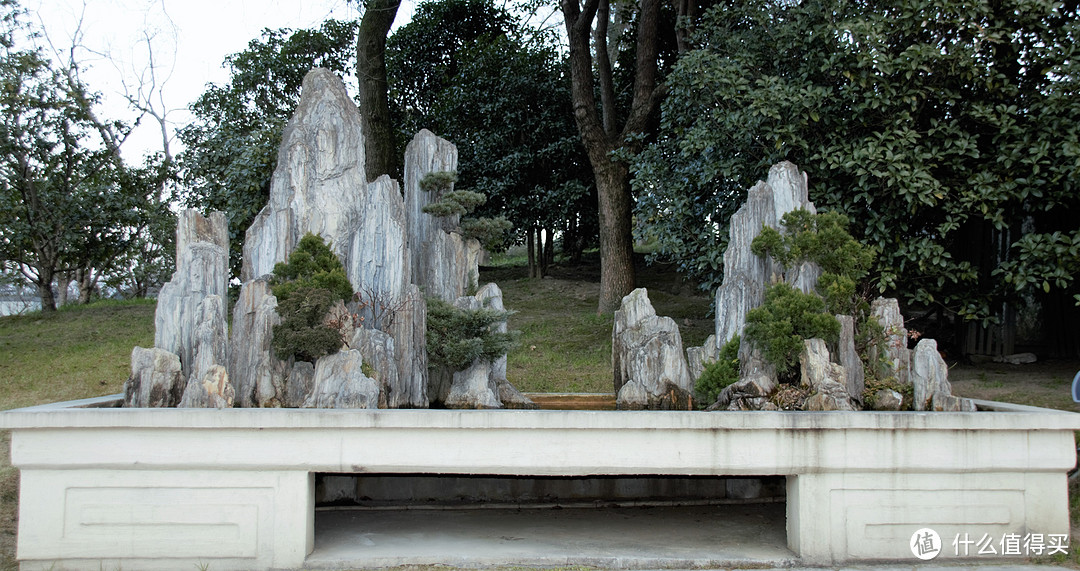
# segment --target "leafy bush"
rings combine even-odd
[[[723,389],[737,381],[739,377],[739,365],[738,353],[740,342],[740,336],[736,335],[720,349],[717,360],[705,364],[703,372],[694,384],[694,397],[700,406],[708,406],[716,401]]]
[[[777,283],[768,288],[763,305],[748,312],[744,332],[748,340],[761,349],[766,360],[776,366],[778,377],[790,379],[796,371],[800,353],[805,339],[820,338],[829,343],[837,343],[841,325],[832,315],[825,312],[825,304],[821,297],[814,294],[806,294],[785,283]]]
[[[278,301],[277,311],[283,321],[274,327],[272,346],[278,358],[315,362],[318,358],[337,351],[343,343],[341,330],[327,323],[327,316],[334,305],[353,296],[352,287],[346,276],[342,263],[319,236],[308,233],[300,241],[286,263],[276,263],[271,281],[271,289]]]
[[[467,369],[477,358],[494,360],[507,353],[512,347],[520,331],[498,332],[498,326],[512,313],[491,309],[465,310],[437,298],[427,298],[427,322],[426,339],[429,367],[443,366],[456,371]]]

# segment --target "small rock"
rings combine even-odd
[[[614,388],[617,394],[621,394],[623,385],[635,380],[646,391],[649,409],[685,410],[691,407],[693,382],[688,369],[677,324],[669,317],[657,316],[644,288],[638,288],[623,298],[620,309],[615,312],[612,336],[612,357],[614,373]]]
[[[193,375],[189,380],[178,408],[232,408],[235,400],[235,390],[224,367],[220,365],[213,365],[206,370],[201,379],[196,379]]]
[[[616,403],[618,409],[623,410],[643,410],[648,406],[649,400],[649,396],[644,386],[636,380],[631,380],[622,386],[617,394]]]
[[[364,375],[362,371],[362,357],[357,350],[348,350],[325,356],[319,359],[315,366],[312,391],[301,407],[306,408],[333,408],[346,409],[377,408],[379,400],[379,387],[376,381]]]
[[[124,385],[124,407],[174,407],[180,402],[185,386],[179,356],[163,349],[157,348],[150,349],[134,347],[131,357],[131,375]]]
[[[902,409],[903,405],[903,396],[897,391],[889,389],[881,389],[874,394],[874,404],[873,409],[880,411],[898,411]]]
[[[994,359],[995,362],[1001,362],[1015,365],[1026,364],[1031,364],[1037,362],[1037,356],[1033,353],[1028,352],[1024,353],[1020,353],[1002,356]]]
[[[923,339],[916,345],[911,362],[910,380],[914,388],[913,403],[913,409],[919,411],[928,410],[932,398],[939,393],[944,396],[951,395],[951,386],[948,380],[948,367],[938,351],[936,341],[932,339]]]
[[[454,373],[452,383],[444,404],[447,408],[466,409],[496,409],[502,407],[498,395],[498,389],[491,375],[492,362],[482,359],[476,359],[468,369]]]

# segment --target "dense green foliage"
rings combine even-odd
[[[799,355],[806,339],[819,338],[829,343],[836,343],[840,330],[840,324],[833,316],[825,311],[824,301],[817,295],[804,293],[785,283],[777,283],[767,289],[763,305],[748,312],[744,332],[745,337],[761,349],[766,360],[776,366],[778,377],[782,379],[790,379],[797,371]]]
[[[330,310],[337,302],[350,300],[353,295],[352,287],[345,274],[344,267],[321,237],[307,233],[289,256],[288,263],[276,263],[271,281],[272,291],[278,302],[277,310],[283,321],[274,327],[272,346],[277,357],[284,360],[294,357],[298,360],[314,362],[320,357],[337,351],[343,343],[341,331],[326,321]]]
[[[765,226],[751,244],[751,251],[758,256],[771,258],[788,270],[806,262],[818,265],[821,270],[815,293],[804,294],[785,284],[770,286],[763,307],[751,311],[755,325],[751,333],[749,313],[746,337],[762,347],[768,360],[776,365],[781,376],[790,373],[806,339],[819,337],[833,344],[839,331],[839,324],[833,316],[838,314],[851,315],[855,320],[857,349],[865,354],[872,338],[880,338],[880,325],[870,317],[868,300],[857,294],[857,284],[862,283],[875,258],[875,250],[856,241],[847,230],[847,217],[834,212],[812,214],[802,208],[786,213],[781,220],[781,230]]]
[[[159,196],[159,182],[167,168],[159,157],[148,157],[146,168],[132,168],[121,160],[119,145],[129,128],[120,122],[99,119],[96,108],[100,98],[78,79],[78,61],[61,64],[48,57],[36,42],[36,31],[23,21],[22,13],[15,1],[0,2],[0,273],[21,274],[36,286],[44,311],[56,310],[51,286],[62,274],[82,276],[84,289],[93,289],[101,277],[109,274],[124,286],[137,266],[155,264],[163,256],[162,241],[155,242],[146,228],[171,219],[164,197]],[[141,257],[128,256],[136,242],[148,246]],[[161,278],[150,270],[143,278]]]
[[[323,67],[347,78],[355,57],[356,23],[328,20],[317,30],[265,30],[260,38],[251,40],[244,51],[228,56],[223,65],[231,70],[229,81],[223,85],[212,85],[189,107],[196,119],[177,133],[185,149],[178,157],[187,194],[183,197],[187,205],[204,211],[219,210],[228,215],[233,277],[238,277],[244,234],[269,197],[270,181],[275,168],[283,129],[299,102],[303,77],[314,67]]]
[[[443,366],[455,371],[465,370],[477,359],[494,360],[509,352],[520,332],[515,331],[499,332],[499,325],[505,322],[510,312],[486,308],[466,311],[438,298],[429,298],[427,300],[427,318],[426,341],[429,367]]]
[[[596,221],[595,201],[586,160],[574,125],[565,67],[553,38],[530,28],[520,15],[510,13],[490,0],[427,1],[418,6],[411,21],[393,33],[386,44],[391,106],[402,131],[402,147],[419,128],[426,128],[458,145],[461,186],[485,195],[488,201],[476,211],[479,217],[505,216],[512,224],[519,242],[533,228],[572,229],[570,240],[578,244],[580,235],[595,236]]]
[[[739,380],[740,364],[738,354],[741,337],[736,335],[722,346],[716,361],[705,363],[703,372],[694,384],[694,399],[699,407],[706,407],[715,402],[723,389]]]
[[[1038,0],[987,2],[901,0],[797,2],[755,0],[717,4],[698,27],[697,49],[682,57],[668,79],[669,94],[663,106],[661,135],[637,163],[638,212],[646,234],[658,239],[662,252],[711,285],[718,281],[726,221],[749,187],[777,161],[789,159],[809,172],[811,197],[819,208],[848,214],[857,238],[880,252],[871,275],[879,291],[894,293],[909,304],[934,306],[964,318],[991,318],[995,307],[1021,289],[1039,294],[1054,308],[1053,296],[1072,298],[1079,286],[1068,269],[1077,266],[1076,223],[1080,198],[1080,69],[1077,4]]]

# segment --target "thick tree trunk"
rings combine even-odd
[[[538,277],[538,270],[535,257],[535,246],[534,248],[535,234],[534,229],[530,228],[527,233],[527,238],[526,242],[528,262],[528,270],[530,279]]]
[[[544,249],[544,260],[543,269],[545,274],[548,273],[550,266],[554,264],[554,231],[549,229],[545,230],[546,238]]]
[[[55,273],[51,267],[37,267],[38,273],[36,283],[38,294],[41,300],[41,309],[42,313],[51,313],[55,312],[57,308],[55,299],[52,288],[52,283]]]
[[[601,265],[601,288],[598,313],[610,313],[620,308],[622,298],[635,289],[635,277],[633,261],[632,220],[632,205],[628,177],[628,169],[624,163],[609,162],[606,166],[594,166],[598,191],[599,213],[599,234]]]
[[[366,176],[370,182],[384,174],[395,176],[397,167],[393,133],[388,102],[388,88],[385,59],[386,38],[400,4],[400,0],[369,0],[358,31],[357,50],[357,73],[362,127],[365,143]]]
[[[73,281],[74,277],[71,272],[61,272],[56,275],[57,287],[57,293],[54,301],[59,308],[67,304],[68,291],[70,287],[70,283]]]
[[[646,131],[649,117],[658,106],[662,89],[658,89],[657,78],[659,0],[640,0],[639,6],[632,102],[620,132],[616,132],[614,102],[601,98],[603,118],[598,114],[595,95],[594,70],[601,75],[600,84],[605,86],[610,80],[610,68],[603,69],[604,60],[594,63],[592,53],[607,49],[606,38],[593,33],[593,25],[606,6],[605,0],[561,0],[569,44],[569,64],[574,114],[583,143],[589,156],[598,191],[601,267],[600,313],[608,313],[617,309],[623,297],[632,291],[635,285],[631,228],[632,207],[627,166],[611,160],[611,152],[621,149],[636,151],[638,145],[636,136]],[[606,24],[596,23],[598,31],[604,29]],[[590,46],[590,39],[602,45]]]

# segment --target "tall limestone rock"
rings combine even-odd
[[[773,165],[765,182],[760,182],[749,190],[747,200],[731,218],[729,226],[729,242],[724,254],[724,279],[716,294],[715,341],[720,348],[736,334],[741,334],[747,312],[763,304],[766,286],[782,278],[804,292],[813,291],[821,271],[813,264],[804,264],[799,268],[784,268],[770,260],[763,259],[751,252],[751,242],[759,235],[763,225],[779,229],[783,214],[801,208],[815,214],[816,209],[808,197],[807,176],[793,164],[787,161]]]
[[[275,358],[272,352],[273,327],[281,322],[276,312],[277,300],[271,293],[269,283],[264,279],[257,279],[243,284],[234,308],[228,372],[236,387],[236,399],[241,407],[283,407],[286,399],[286,380],[289,374],[288,364]]]
[[[363,320],[364,327],[385,332],[393,338],[395,373],[384,378],[400,380],[401,386],[387,386],[389,407],[427,407],[424,385],[427,371],[423,340],[424,316],[421,297],[412,282],[412,268],[405,203],[397,182],[384,175],[370,184],[366,181],[360,114],[340,79],[327,70],[314,69],[305,78],[300,102],[283,135],[277,166],[271,184],[270,199],[247,232],[242,275],[245,285],[272,272],[276,263],[285,261],[306,232],[321,236],[341,260],[358,299],[354,309]],[[285,385],[291,374],[273,358],[268,345],[273,325],[269,310],[276,306],[265,286],[256,286],[243,301],[242,327],[232,342],[247,349],[233,364],[234,374],[244,375],[237,394],[240,402],[260,406],[287,406],[298,399],[286,395]],[[385,345],[369,344],[368,348],[380,347],[379,359],[386,359]],[[362,356],[373,360],[374,354]]]
[[[229,250],[227,223],[224,213],[216,212],[205,218],[195,210],[187,209],[180,214],[177,227],[176,270],[170,280],[161,289],[155,314],[155,347],[174,353],[179,357],[185,382],[192,374],[200,342],[219,344],[214,347],[205,347],[204,370],[211,365],[225,365],[227,349],[224,341],[227,336],[227,324],[223,300],[227,299],[229,274],[228,266]],[[212,319],[214,330],[208,332],[202,324]],[[216,303],[206,301],[215,296],[219,299]]]
[[[364,149],[359,112],[347,93],[341,80],[329,70],[315,68],[305,76],[299,104],[283,133],[277,166],[272,178],[269,200],[247,231],[244,247],[241,280],[245,282],[272,273],[275,264],[286,260],[301,238],[309,232],[323,237],[347,267],[350,239],[361,208],[361,199],[367,184],[364,169]]]
[[[404,162],[404,187],[412,261],[412,282],[424,290],[426,295],[435,296],[452,303],[458,298],[464,296],[470,288],[478,286],[478,261],[481,250],[480,243],[473,239],[465,239],[459,232],[449,230],[457,225],[456,217],[441,219],[422,211],[425,206],[441,199],[442,191],[424,191],[419,184],[428,173],[456,171],[457,165],[457,150],[454,145],[426,130],[421,130],[407,146]]]

